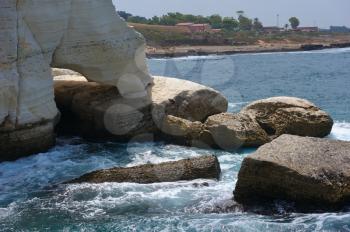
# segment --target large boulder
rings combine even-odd
[[[153,117],[157,122],[161,123],[163,119],[166,115],[171,115],[193,121],[199,121],[204,122],[208,116],[209,116],[227,111],[228,103],[225,97],[217,91],[211,88],[190,81],[173,78],[156,77],[153,78],[154,84],[152,87]]]
[[[178,161],[168,162],[157,164],[149,164],[127,168],[121,168],[119,167],[110,169],[94,171],[66,183],[74,184],[72,183],[93,183],[116,182],[120,183],[123,182],[131,182],[145,184],[161,182],[187,181],[197,179],[212,179],[219,180],[221,171],[217,157],[213,156],[204,156],[202,157],[192,158]]]
[[[287,135],[283,135],[267,144],[261,147],[253,154],[246,157],[243,162],[239,173],[234,195],[236,201],[246,204],[253,204],[262,199],[284,199],[293,201],[302,206],[307,206],[311,205],[315,207],[336,206],[342,205],[350,200],[350,142],[340,141],[334,141],[325,139]]]
[[[0,135],[0,161],[15,158],[44,150],[54,144],[54,125],[58,115],[54,99],[53,81],[50,66],[68,68],[83,74],[89,80],[116,87],[124,97],[138,97],[146,94],[146,88],[152,82],[146,65],[144,48],[145,44],[144,38],[127,25],[117,14],[111,0],[44,0],[1,0],[0,9]]]
[[[198,122],[205,119],[209,116],[227,110],[227,101],[221,94],[214,90],[205,86],[188,81],[173,78],[159,77],[154,77],[152,86],[149,86],[147,96],[136,98],[123,98],[118,92],[115,87],[107,86],[91,82],[77,81],[78,78],[74,75],[70,81],[65,75],[65,80],[58,79],[55,83],[55,96],[57,105],[62,114],[62,121],[65,129],[72,129],[78,132],[85,137],[98,138],[112,137],[118,139],[129,139],[132,137],[147,133],[161,133],[170,135],[174,135],[174,127],[178,127],[179,130],[187,130],[181,136],[177,133],[176,137],[186,137],[186,141],[195,140],[202,135],[195,136],[197,129],[202,128],[202,124]],[[172,115],[180,120],[168,120],[167,115]],[[187,121],[180,121],[181,118]]]
[[[253,102],[241,110],[241,114],[246,114],[257,121],[264,130],[273,138],[285,134],[289,134],[314,137],[325,137],[331,132],[333,124],[332,118],[326,113],[312,103],[306,100],[292,97],[274,97]]]
[[[244,114],[221,113],[216,115],[211,116],[206,120],[205,124],[205,128],[212,134],[213,138],[218,146],[223,149],[229,150],[238,148],[242,146],[249,146],[254,147],[262,145],[270,141],[268,134],[263,130],[257,122],[248,115]]]

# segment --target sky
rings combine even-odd
[[[171,12],[179,12],[188,14],[203,15],[219,14],[223,16],[236,16],[236,12],[240,10],[244,11],[246,15],[252,18],[258,17],[262,21],[265,26],[277,26],[277,14],[279,14],[280,22],[280,26],[288,23],[288,19],[293,16],[299,17],[302,26],[317,26],[321,28],[328,28],[332,25],[342,26],[344,25],[350,27],[350,0],[113,0],[118,10],[126,11],[135,15],[150,17],[155,15],[159,16]]]

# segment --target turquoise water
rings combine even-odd
[[[91,143],[79,138],[63,137],[58,139],[58,145],[48,152],[13,162],[0,163],[0,231],[350,231],[350,211],[339,213],[305,214],[287,213],[282,205],[275,205],[279,212],[269,216],[243,212],[232,202],[232,194],[240,165],[244,157],[255,150],[245,149],[235,153],[222,151],[204,150],[160,143]],[[171,76],[187,79],[211,86],[223,92],[230,102],[230,111],[235,112],[250,101],[271,96],[287,95],[307,98],[331,113],[336,122],[330,137],[350,141],[350,49],[337,49],[314,52],[307,52],[196,57],[148,60],[152,74]],[[127,183],[119,184],[102,184],[64,185],[60,183],[90,171],[116,166],[132,166],[150,162],[154,163],[203,155],[214,154],[218,156],[223,173],[220,182],[203,180],[145,185]],[[209,187],[194,185],[194,183],[209,182]]]

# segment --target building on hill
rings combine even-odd
[[[281,28],[280,28],[276,26],[271,26],[267,27],[263,27],[263,32],[270,34],[272,33],[276,33],[281,31]]]
[[[208,24],[196,24],[189,22],[185,23],[180,23],[176,24],[176,27],[188,29],[189,31],[193,33],[202,32],[210,31],[211,30],[211,26]]]
[[[190,22],[187,22],[185,23],[179,23],[175,25],[178,27],[183,27],[187,28],[195,23]]]
[[[330,26],[329,32],[330,30],[330,32],[343,33],[350,32],[350,28],[349,28],[345,26]]]
[[[198,32],[204,32],[209,31],[211,30],[211,26],[208,24],[194,24],[190,26],[190,28],[191,32],[195,33]]]
[[[319,32],[319,28],[317,27],[299,27],[295,30],[299,31],[304,32]]]

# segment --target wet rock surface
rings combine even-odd
[[[239,173],[238,180],[235,190],[234,195],[235,200],[244,204],[255,204],[263,199],[276,199],[289,200],[297,203],[302,208],[312,206],[313,208],[338,207],[349,202],[350,198],[350,142],[340,141],[336,141],[325,139],[295,136],[291,135],[283,135],[270,143],[266,144],[261,147],[254,153],[245,158]]]
[[[260,124],[261,128],[265,130],[267,134],[273,138],[277,137],[283,134],[290,134],[302,136],[319,137],[324,137],[331,133],[333,123],[333,119],[327,113],[308,101],[303,99],[292,97],[275,97],[261,100],[250,103],[249,105],[242,109],[241,114],[245,114],[256,120]]]
[[[248,147],[248,146],[252,147],[259,146],[266,143],[270,141],[270,140],[267,134],[260,126],[257,122],[248,115],[242,114],[223,113],[215,115],[209,117],[205,123],[206,128],[212,135],[216,143],[220,148],[229,150],[232,149],[236,149],[243,146]]]
[[[213,156],[205,156],[196,158],[186,159],[178,161],[168,162],[157,164],[149,164],[127,168],[115,168],[97,171],[89,173],[66,183],[70,184],[79,183],[93,183],[116,182],[120,183],[123,182],[130,182],[144,184],[164,182],[184,181],[198,179],[214,179],[219,180],[221,171],[217,157]]]

